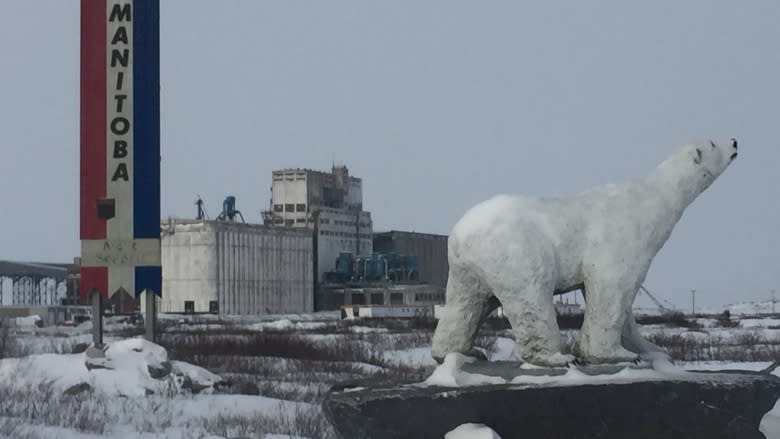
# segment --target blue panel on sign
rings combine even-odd
[[[152,238],[159,239],[160,203],[160,114],[159,59],[159,0],[133,0],[133,62],[134,106],[133,112],[134,124],[133,134],[134,152],[134,176],[133,180],[134,200],[134,238]]]
[[[138,296],[146,290],[152,291],[157,295],[161,297],[162,289],[162,272],[160,266],[139,266],[135,268],[135,295]]]

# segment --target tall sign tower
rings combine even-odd
[[[146,308],[147,338],[154,339],[154,295],[161,295],[160,214],[160,128],[159,83],[159,0],[81,0],[81,100],[80,133],[81,169],[80,236],[82,244],[80,296],[92,298],[96,345],[102,344],[102,300],[121,292],[133,295],[147,294]]]

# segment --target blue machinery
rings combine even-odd
[[[325,281],[332,282],[367,281],[371,282],[384,281],[400,282],[407,281],[416,281],[419,277],[417,269],[417,257],[412,255],[402,255],[395,253],[374,253],[370,255],[354,257],[353,253],[343,252],[336,258],[336,269],[325,273]]]
[[[241,212],[236,209],[236,197],[228,195],[225,199],[223,203],[223,209],[219,216],[215,219],[218,221],[225,221],[236,222],[236,216],[240,217],[241,222],[245,222],[244,218]]]

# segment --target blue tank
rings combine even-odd
[[[336,260],[335,269],[326,273],[326,280],[333,282],[345,282],[349,280],[358,281],[402,281],[417,280],[417,258],[413,255],[403,255],[395,253],[375,253],[368,255],[355,257],[351,252],[341,252]]]

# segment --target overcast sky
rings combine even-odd
[[[335,159],[364,181],[364,206],[371,211],[376,230],[397,229],[446,234],[468,207],[499,192],[554,196],[572,194],[599,184],[622,181],[648,172],[680,144],[707,138],[738,138],[741,156],[687,211],[652,266],[646,285],[664,299],[689,308],[691,287],[698,289],[697,303],[711,305],[767,298],[778,282],[780,155],[777,129],[780,122],[780,2],[770,0],[743,2],[716,0],[638,2],[612,1],[562,2],[545,1],[249,1],[161,0],[162,215],[191,218],[198,193],[214,217],[225,195],[234,194],[245,217],[255,222],[268,206],[272,170],[293,166],[327,170]],[[0,35],[0,259],[67,261],[78,254],[79,84],[79,2],[75,0],[4,0]]]

